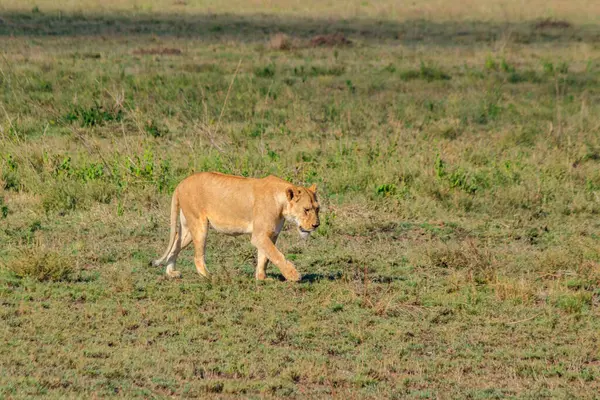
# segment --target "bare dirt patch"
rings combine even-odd
[[[567,29],[572,27],[572,24],[567,21],[563,20],[558,20],[547,18],[549,19],[545,19],[538,22],[534,25],[535,29],[541,30],[544,29]]]
[[[341,33],[334,33],[336,34],[319,35],[312,37],[309,44],[313,47],[329,47],[344,46],[348,46],[353,43],[348,39]]]

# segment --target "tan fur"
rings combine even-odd
[[[175,270],[176,260],[181,250],[193,241],[195,252],[194,260],[197,272],[205,277],[209,276],[204,257],[206,238],[209,226],[220,232],[231,235],[251,234],[251,243],[259,250],[255,278],[261,280],[266,278],[265,270],[268,260],[276,265],[287,280],[298,281],[301,277],[295,268],[274,245],[285,220],[295,223],[301,235],[305,237],[319,226],[319,205],[314,184],[309,188],[299,187],[274,176],[269,176],[262,179],[246,178],[218,173],[206,172],[195,174],[183,180],[176,188],[171,201],[171,228],[169,244],[162,257],[152,262],[155,267],[167,262],[166,273],[172,277],[181,277],[180,272]]]

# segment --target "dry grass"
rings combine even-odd
[[[58,251],[39,244],[33,246],[20,248],[13,259],[8,261],[4,266],[8,271],[10,271],[20,278],[31,278],[38,281],[52,281],[56,282],[63,281],[67,281],[72,277],[75,270],[74,259],[58,252]]]
[[[573,23],[589,24],[597,22],[595,16],[600,14],[600,6],[593,0],[553,1],[533,0],[524,3],[520,0],[467,0],[460,3],[449,2],[442,0],[422,0],[409,4],[400,4],[391,0],[368,2],[357,0],[346,1],[338,0],[326,2],[314,0],[281,0],[265,2],[234,0],[212,4],[199,0],[182,2],[167,0],[126,2],[115,0],[110,0],[100,3],[92,2],[64,5],[48,0],[4,0],[0,6],[0,10],[8,11],[13,10],[28,12],[36,8],[41,12],[74,11],[89,15],[110,13],[114,12],[144,14],[154,13],[191,15],[201,13],[215,14],[224,13],[244,15],[268,14],[282,16],[299,16],[313,18],[372,18],[401,21],[414,20],[455,21],[459,20],[504,22],[509,21],[530,21],[544,19],[553,20],[564,19]]]
[[[269,41],[269,48],[275,50],[290,50],[295,47],[292,38],[285,34],[281,33],[276,33],[278,34],[272,35]]]
[[[466,271],[470,279],[479,283],[490,283],[496,275],[497,263],[494,258],[489,247],[473,240],[468,240],[461,243],[429,248],[427,254],[429,261],[431,267],[453,270],[462,270]]]
[[[341,33],[334,33],[336,34],[322,35],[318,35],[311,38],[310,42],[311,46],[316,47],[329,47],[348,46],[353,43],[348,39]]]

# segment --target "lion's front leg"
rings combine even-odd
[[[257,280],[262,280],[266,279],[266,267],[268,264],[269,259],[265,253],[258,248],[257,265],[256,272],[255,276]],[[278,236],[277,234],[271,235],[271,240],[273,244],[277,244],[276,243]]]
[[[256,280],[265,280],[266,278],[266,267],[268,263],[268,259],[264,252],[260,250],[258,250],[257,259],[257,264],[255,276]]]
[[[259,257],[256,274],[258,280],[261,272],[266,276],[264,268],[267,265],[265,261],[261,271],[260,268],[261,257],[260,259],[261,252],[270,261],[279,268],[286,280],[294,281],[298,281],[302,278],[293,264],[285,259],[284,255],[277,249],[270,236],[265,234],[253,234],[251,242],[259,250]]]
[[[192,231],[194,246],[195,255],[194,256],[194,260],[197,271],[200,275],[206,278],[209,278],[209,272],[206,267],[205,258],[205,252],[206,240],[208,232],[208,219],[205,217],[201,217],[191,225],[190,230]]]

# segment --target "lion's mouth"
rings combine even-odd
[[[301,227],[298,227],[298,231],[302,239],[307,239],[311,233],[313,231],[311,230],[307,230]]]

